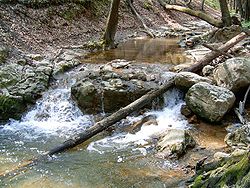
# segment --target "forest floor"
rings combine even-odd
[[[0,42],[10,47],[13,47],[27,53],[37,53],[48,56],[51,56],[55,51],[63,46],[80,45],[88,41],[98,40],[101,37],[105,27],[106,19],[109,9],[109,3],[105,3],[100,5],[96,5],[92,7],[85,7],[71,3],[55,6],[50,6],[43,8],[36,8],[36,9],[17,4],[0,4]],[[196,21],[198,19],[175,11],[165,11],[156,0],[149,0],[147,1],[139,0],[134,2],[135,7],[144,19],[146,23],[150,28],[155,29],[164,28],[181,29],[184,23],[189,23],[192,21]],[[140,23],[131,12],[128,6],[122,1],[119,14],[120,18],[116,38],[119,41],[131,37],[145,35],[141,30],[142,29]],[[205,10],[207,13],[217,17],[219,16],[219,12],[205,5]],[[191,3],[192,8],[200,9],[200,2],[196,0]]]

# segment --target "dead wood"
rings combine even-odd
[[[248,95],[250,91],[250,84],[245,94],[243,101],[240,101],[239,103],[239,107],[234,109],[235,112],[237,116],[242,124],[246,124],[247,122],[244,116],[245,110],[245,105]]]
[[[222,51],[218,49],[216,49],[213,47],[207,44],[202,44],[203,46],[211,50],[212,51],[214,51],[220,53],[220,55],[223,55],[230,58],[233,58],[234,56],[228,53]]]
[[[223,27],[223,22],[220,20],[214,18],[203,12],[204,11],[194,10],[190,9],[190,8],[177,5],[170,5],[166,3],[166,2],[162,0],[158,0],[158,2],[165,8],[163,9],[170,10],[174,10],[185,13],[190,15],[201,19],[214,26],[219,28]]]
[[[235,45],[247,37],[247,34],[245,32],[241,32],[241,33],[231,39],[220,47],[219,46],[218,51],[212,51],[204,56],[204,57],[195,64],[190,67],[185,69],[184,71],[188,71],[197,72],[202,69],[202,68],[210,63],[211,63],[212,60],[220,56],[221,54],[221,52],[226,52]]]

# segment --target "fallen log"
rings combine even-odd
[[[220,53],[220,55],[227,56],[225,57],[233,58],[234,56],[228,53],[221,51],[220,50],[213,47],[207,44],[202,44],[203,46],[211,50],[212,51],[214,51]]]
[[[226,52],[235,45],[244,39],[248,36],[245,32],[241,32],[241,33],[237,35],[224,44],[222,46],[218,48],[218,51],[212,51],[204,56],[204,57],[195,64],[191,66],[188,68],[184,69],[184,71],[188,71],[197,72],[203,68],[203,67],[207,65],[214,59],[220,56],[221,54],[221,52]]]
[[[195,10],[193,10],[189,8],[177,5],[170,5],[166,3],[166,2],[162,0],[158,0],[158,1],[163,8],[167,10],[174,10],[185,13],[190,15],[201,19],[214,26],[219,28],[223,27],[223,23],[222,21],[209,16],[209,15],[201,11]]]

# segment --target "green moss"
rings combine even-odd
[[[228,187],[235,187],[235,185],[239,185],[239,187],[244,188],[245,188],[249,187],[250,183],[250,166],[249,159],[250,155],[249,153],[245,155],[237,157],[233,157],[228,160],[224,161],[221,162],[219,166],[218,166],[214,169],[206,171],[205,171],[194,179],[194,183],[190,186],[194,188],[207,187],[221,187],[219,188]]]
[[[203,184],[202,178],[203,180],[203,175],[200,175],[196,178],[195,179],[193,185],[190,187],[195,188],[201,188]]]
[[[250,166],[248,155],[245,155],[242,159],[242,160],[237,163],[234,164],[228,167],[228,168],[222,177],[220,181],[221,182],[220,185],[222,187],[227,185],[228,186],[234,185],[238,182],[241,181],[244,176],[249,172]]]
[[[25,106],[22,100],[23,99],[15,98],[10,96],[0,95],[0,120],[8,120],[10,118],[16,118],[16,119],[20,118],[21,114],[25,109]]]

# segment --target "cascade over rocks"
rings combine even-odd
[[[250,83],[250,60],[246,58],[238,57],[239,58],[235,58],[229,59],[225,62],[219,65],[214,71],[214,78],[218,86],[224,87],[234,92],[238,91],[242,88],[247,87]]]
[[[185,98],[186,102],[188,106],[194,113],[203,118],[211,122],[216,122],[220,121],[223,117],[232,107],[235,101],[235,97],[234,93],[227,89],[221,87],[215,86],[209,84],[204,82],[200,82],[192,86],[188,91]]]

